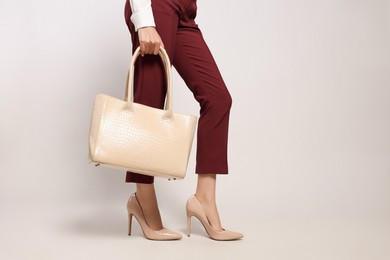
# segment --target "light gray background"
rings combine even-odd
[[[182,241],[154,242],[143,238],[138,222],[134,222],[134,236],[127,237],[127,214],[125,205],[129,195],[134,192],[134,184],[124,183],[125,172],[90,166],[87,159],[89,123],[95,94],[101,92],[123,98],[125,80],[131,53],[130,35],[124,20],[123,10],[125,1],[93,0],[0,0],[0,221],[0,259],[7,259],[154,259],[377,259],[389,259],[390,255],[390,50],[390,0],[268,0],[214,1],[198,0],[198,23],[213,53],[233,98],[229,132],[229,175],[218,177],[217,198],[223,227],[245,233],[242,241],[218,242],[208,239],[200,223],[193,218],[193,236],[185,237],[185,201],[195,190],[195,140],[186,179],[179,181],[155,180],[159,203],[164,225],[184,233]],[[198,114],[199,106],[175,70],[173,110]]]

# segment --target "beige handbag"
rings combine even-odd
[[[170,179],[181,179],[185,177],[197,122],[197,117],[193,115],[188,115],[172,112],[172,89],[171,66],[169,58],[165,50],[161,48],[159,54],[164,64],[167,83],[167,93],[165,105],[165,109],[159,109],[133,102],[134,64],[140,53],[139,46],[131,59],[127,83],[125,100],[118,99],[101,93],[97,94],[94,103],[89,136],[89,161],[97,166],[101,165],[152,176],[164,177]]]

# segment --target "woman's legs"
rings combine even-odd
[[[229,114],[232,103],[232,99],[219,71],[210,51],[200,31],[195,29],[191,26],[183,26],[178,28],[176,39],[175,48],[174,60],[173,64],[200,105],[200,116],[198,121],[197,144],[197,157],[196,172],[198,176],[196,191],[196,196],[204,209],[212,227],[216,230],[223,231],[216,204],[216,180],[217,174],[228,174],[228,163],[227,158]]]
[[[216,205],[215,195],[216,179],[216,174],[228,174],[227,153],[227,146],[229,114],[232,100],[214,60],[194,19],[196,15],[196,1],[192,0],[181,1],[186,4],[174,6],[175,1],[168,1],[156,0],[152,4],[157,30],[161,37],[172,63],[187,85],[200,105],[200,116],[198,121],[196,167],[198,178],[196,196],[204,207],[213,227],[218,230],[222,230]],[[148,55],[138,59],[135,69],[134,96],[134,101],[159,108],[163,107],[166,88],[161,61],[159,57],[154,55]],[[137,195],[141,196],[140,203],[149,209],[147,220],[149,224],[157,229],[162,226],[153,184],[154,177],[128,172],[126,173],[126,182],[137,182]],[[137,35],[129,19],[129,9],[127,9],[127,22],[133,39],[133,51],[139,44]]]

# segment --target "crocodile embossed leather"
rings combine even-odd
[[[167,90],[165,108],[161,109],[156,108],[133,102],[134,66],[136,60],[140,53],[140,47],[134,53],[130,63],[125,100],[119,99],[100,93],[96,95],[92,113],[89,135],[89,163],[118,169],[131,171],[147,175],[172,179],[181,179],[185,177],[197,122],[197,116],[172,112],[172,89],[171,66],[169,58],[165,50],[161,47],[159,54],[164,64],[167,83]]]

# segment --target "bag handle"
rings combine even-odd
[[[172,85],[171,66],[169,57],[167,53],[164,48],[160,46],[159,55],[163,62],[166,76],[167,83],[166,100],[165,105],[165,109],[169,117],[172,113],[172,105],[171,107],[172,100],[171,95]],[[131,109],[134,102],[133,98],[134,88],[134,68],[135,62],[138,57],[140,54],[140,47],[138,47],[135,51],[132,57],[128,74],[127,80],[126,95],[125,93],[127,103],[129,104]]]

